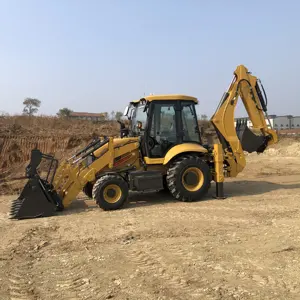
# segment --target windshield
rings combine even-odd
[[[144,129],[146,124],[147,116],[147,112],[144,112],[145,106],[146,105],[139,105],[137,106],[132,118],[132,132],[136,134],[140,133],[139,132],[137,127],[137,123],[138,121],[142,123],[142,128]]]

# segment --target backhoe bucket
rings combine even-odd
[[[34,149],[31,154],[31,159],[30,163],[26,168],[26,175],[29,179],[18,198],[12,202],[10,214],[10,219],[23,219],[52,216],[56,211],[64,209],[58,194],[54,190],[52,184],[58,161],[51,156],[43,154],[38,150]],[[50,165],[46,179],[42,179],[39,175],[36,170],[42,159],[43,158],[50,160]],[[53,174],[50,183],[48,179],[54,162],[55,164]]]
[[[267,141],[266,137],[262,136],[255,135],[248,127],[247,124],[247,120],[238,120],[236,124],[236,129],[237,135],[241,143],[243,150],[248,152],[249,153],[255,152],[262,153],[266,149],[267,145]]]

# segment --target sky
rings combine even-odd
[[[197,97],[199,101],[198,114],[205,114],[209,117],[213,114],[222,96],[232,80],[233,72],[238,65],[243,64],[256,76],[262,80],[268,96],[268,113],[282,115],[287,114],[300,115],[299,95],[300,43],[300,1],[294,0],[279,1],[260,0],[245,1],[221,0],[209,1],[193,0],[50,0],[0,0],[0,110],[12,114],[22,113],[23,101],[27,96],[37,98],[42,102],[39,114],[55,115],[60,108],[67,107],[73,111],[98,112],[123,111],[128,102],[149,94],[185,94]],[[241,102],[236,109],[236,116],[245,116]]]

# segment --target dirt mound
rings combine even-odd
[[[44,116],[35,117],[21,116],[15,116],[3,117],[0,117],[0,136],[11,136],[9,135],[18,136],[37,136],[35,135],[44,136],[66,136],[97,135],[119,135],[119,124],[114,121],[108,121],[94,122],[86,120],[78,120]]]
[[[114,136],[118,136],[119,132],[119,124],[114,121],[93,122],[91,121],[64,119],[56,117],[34,117],[18,116],[6,117],[0,117],[0,193],[5,194],[16,191],[23,186],[24,180],[18,180],[19,177],[24,177],[25,173],[25,168],[29,161],[32,148],[38,147],[44,153],[53,155],[60,160],[60,159],[71,156],[77,149],[85,145],[95,137],[99,137],[107,135]]]
[[[8,137],[0,137],[0,194],[4,194],[11,192],[18,191],[19,187],[23,185],[24,181],[15,180],[25,176],[25,168],[29,161],[30,160],[31,150],[36,147],[44,153],[53,155],[60,160],[61,159],[69,156],[80,147],[84,145],[92,139],[88,136],[79,138],[73,136],[64,138],[60,137],[44,137],[40,136],[32,137],[6,136]]]
[[[262,155],[261,153],[262,156],[275,157],[299,157],[300,155],[300,140],[297,138],[280,138],[278,143],[269,147]],[[250,156],[254,156],[258,155],[255,153],[251,153],[253,154],[247,154]]]
[[[286,146],[281,146],[277,148],[272,148],[268,149],[265,153],[265,155],[272,156],[284,156],[295,157],[295,156],[299,157],[300,155],[300,142],[295,142],[294,144]]]

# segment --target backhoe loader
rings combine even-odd
[[[129,121],[128,128],[120,121],[121,132],[119,138],[106,137],[95,140],[68,159],[59,163],[54,156],[41,153],[38,149],[32,149],[31,160],[26,170],[28,181],[18,199],[14,200],[11,210],[11,218],[19,219],[50,216],[68,207],[82,190],[104,210],[113,210],[121,208],[127,200],[130,191],[168,190],[179,201],[195,201],[203,198],[210,187],[212,181],[216,182],[216,198],[224,198],[223,183],[226,177],[236,177],[246,166],[244,151],[262,153],[268,146],[277,142],[277,135],[268,120],[266,95],[260,80],[251,74],[245,66],[239,65],[234,72],[234,77],[228,89],[224,94],[215,112],[210,120],[218,136],[219,143],[208,145],[203,144],[196,113],[197,98],[184,95],[150,95],[129,103],[124,112]],[[253,124],[253,129],[248,128],[246,120],[234,122],[234,110],[240,97]],[[42,178],[38,171],[39,164],[45,159],[49,161],[50,165],[46,177]]]

